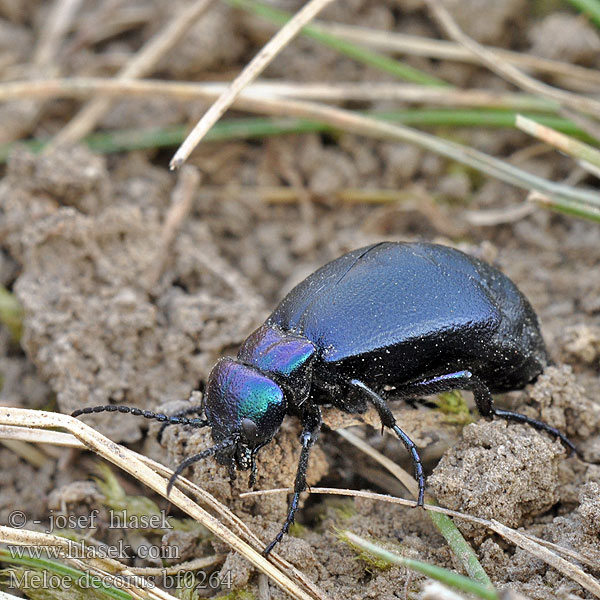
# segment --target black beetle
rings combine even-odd
[[[76,410],[73,415],[106,411],[130,412],[170,424],[187,424],[196,427],[210,426],[215,445],[181,462],[168,484],[170,490],[177,476],[194,462],[211,455],[232,469],[251,469],[250,486],[255,482],[257,451],[272,440],[287,413],[299,416],[303,427],[300,439],[302,448],[288,515],[280,532],[263,553],[268,554],[292,524],[301,492],[305,490],[309,453],[321,427],[320,405],[331,404],[347,413],[361,413],[370,402],[378,412],[383,426],[393,430],[411,454],[419,487],[418,505],[423,505],[425,481],[417,447],[398,425],[382,393],[385,386],[394,386],[394,397],[416,398],[454,389],[472,390],[480,414],[529,424],[560,439],[570,451],[576,448],[558,429],[524,415],[495,407],[490,393],[521,389],[543,371],[549,360],[534,310],[515,285],[496,269],[453,248],[427,243],[393,243],[385,242],[355,250],[325,265],[296,286],[282,301],[263,325],[245,340],[236,359],[221,358],[209,376],[203,407],[194,407],[171,416],[115,405]],[[205,418],[189,419],[185,415],[204,411]]]

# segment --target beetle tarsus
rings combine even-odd
[[[494,408],[493,409],[493,415],[506,420],[527,424],[540,431],[544,431],[548,433],[556,439],[559,439],[568,452],[573,452],[581,458],[583,457],[576,445],[559,430],[543,422],[519,413],[501,409]]]
[[[263,551],[263,556],[267,556],[288,531],[294,520],[298,506],[301,493],[306,490],[307,486],[306,481],[306,475],[311,448],[316,440],[321,426],[321,414],[319,408],[315,407],[309,412],[305,413],[303,417],[303,430],[301,436],[302,447],[295,479],[294,492],[288,508],[288,514],[284,523],[280,531],[274,539]]]

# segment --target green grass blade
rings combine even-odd
[[[429,516],[445,539],[452,550],[464,567],[470,578],[479,584],[488,588],[493,587],[490,579],[480,563],[476,554],[469,543],[466,540],[451,518],[444,514],[432,511],[428,511]]]
[[[484,585],[469,578],[446,569],[420,561],[404,557],[384,549],[369,541],[348,531],[342,533],[349,543],[357,547],[361,550],[369,553],[384,561],[416,571],[456,589],[473,594],[483,600],[499,600],[500,596],[494,588]]]
[[[21,338],[23,326],[23,311],[22,307],[14,294],[8,291],[4,286],[0,285],[0,324],[5,325],[10,332],[13,339],[18,342]]]
[[[568,0],[571,4],[577,8],[583,13],[590,18],[590,19],[596,26],[600,27],[600,0]]]
[[[103,592],[109,597],[114,600],[133,600],[132,596],[126,592],[115,587],[105,585],[100,578],[71,567],[52,560],[25,556],[19,557],[13,556],[9,550],[4,549],[0,549],[0,561],[11,564],[17,564],[27,566],[37,570],[44,570],[49,571],[58,575],[70,577],[75,583],[82,579],[94,587],[95,590]]]
[[[364,64],[371,66],[400,79],[420,84],[436,86],[449,86],[446,82],[385,55],[344,40],[327,32],[324,28],[313,25],[307,25],[301,31],[303,35],[321,44]],[[262,3],[246,0],[226,0],[229,4],[253,13],[279,25],[286,23],[292,16],[292,14]]]
[[[426,127],[451,126],[513,128],[517,112],[511,110],[499,109],[433,109],[415,108],[402,110],[372,113],[366,113],[385,120]],[[206,141],[223,141],[245,139],[259,139],[272,136],[291,134],[317,132],[332,132],[333,128],[321,123],[301,119],[256,117],[224,120],[216,124],[206,136]],[[90,135],[84,141],[92,150],[102,153],[110,153],[178,146],[185,138],[188,128],[182,124],[158,129],[126,130],[111,132],[103,132]],[[522,113],[540,123],[570,135],[586,138],[584,132],[568,119],[544,113]],[[18,142],[33,152],[40,152],[44,147],[46,141],[35,139]],[[14,144],[0,145],[0,163],[5,161]]]

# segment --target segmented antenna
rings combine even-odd
[[[94,414],[104,412],[117,412],[137,416],[141,416],[147,419],[155,420],[170,425],[189,425],[196,428],[206,427],[208,424],[208,420],[199,418],[191,419],[180,416],[170,416],[163,413],[156,413],[152,411],[139,409],[139,408],[120,405],[100,405],[102,406],[88,407],[75,410],[70,416],[77,417],[84,414]]]

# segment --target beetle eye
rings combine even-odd
[[[244,437],[249,446],[253,447],[257,441],[258,437],[258,429],[256,424],[251,419],[245,418],[241,420],[241,426]]]

